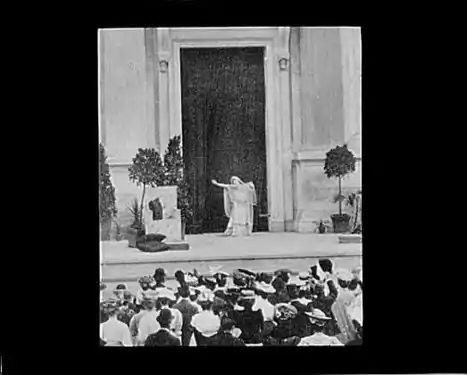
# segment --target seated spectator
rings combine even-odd
[[[311,313],[309,312],[305,313],[309,316],[314,327],[315,332],[310,336],[302,338],[298,346],[344,346],[336,337],[326,335],[323,331],[324,331],[327,322],[331,320],[331,318],[325,315],[321,310],[317,309],[313,309]]]
[[[146,340],[144,346],[148,347],[161,346],[180,346],[181,344],[180,339],[177,337],[175,335],[171,329],[171,324],[173,317],[171,310],[167,308],[163,308],[157,318],[160,328],[158,331],[149,335]]]
[[[105,342],[105,346],[133,346],[130,332],[128,326],[117,319],[118,311],[119,307],[118,305],[118,301],[114,300],[109,300],[104,304],[104,308],[108,317],[108,320],[100,325],[100,336],[101,340]]]
[[[219,317],[214,314],[212,310],[214,296],[211,291],[206,290],[200,294],[198,301],[203,311],[193,316],[191,324],[194,329],[194,333],[197,346],[207,346],[210,340],[218,331],[220,327],[220,321]]]
[[[243,340],[236,335],[241,335],[241,331],[235,326],[236,322],[230,319],[226,319],[222,324],[219,330],[219,333],[214,336],[209,345],[212,346],[246,346]]]

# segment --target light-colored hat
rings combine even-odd
[[[291,285],[302,286],[306,285],[306,281],[301,279],[300,278],[296,276],[291,276],[289,280],[287,284],[287,285]]]
[[[338,279],[345,281],[350,281],[353,279],[353,275],[347,270],[343,269],[339,269],[335,271],[335,275],[336,275]]]
[[[327,316],[326,315],[325,313],[318,309],[313,309],[312,312],[306,312],[304,313],[314,319],[321,320],[330,320],[331,318]]]
[[[261,282],[256,285],[256,287],[257,289],[265,293],[275,293],[275,288],[270,284],[268,284],[264,282]]]
[[[175,294],[170,290],[166,288],[162,288],[156,291],[157,295],[156,293],[157,298],[166,298],[172,301],[175,301],[176,299]]]
[[[198,297],[198,303],[201,303],[214,302],[214,295],[211,290],[207,289],[203,291],[202,291],[200,295]]]
[[[153,301],[157,299],[159,295],[159,291],[149,290],[142,293],[143,294],[143,298],[147,300],[153,300]]]
[[[239,300],[248,300],[255,299],[255,294],[253,290],[242,290],[240,295]]]
[[[299,279],[301,280],[305,280],[305,281],[310,279],[311,278],[311,274],[310,276],[309,272],[300,272],[298,276]]]

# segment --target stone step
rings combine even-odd
[[[345,235],[341,235],[338,237],[340,245],[341,244],[347,244],[362,243],[362,235],[360,234],[347,234]]]

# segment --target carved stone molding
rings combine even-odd
[[[278,27],[278,34],[275,41],[275,51],[277,60],[279,65],[279,69],[282,71],[288,70],[290,58],[290,45],[289,41],[290,37],[290,27]]]

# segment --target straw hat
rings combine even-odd
[[[198,303],[200,304],[205,303],[214,302],[214,295],[212,291],[208,289],[204,289],[206,290],[202,291],[198,298]]]
[[[332,319],[325,314],[325,313],[318,309],[313,309],[312,312],[306,312],[304,313],[314,319],[323,321],[330,320]]]
[[[268,294],[275,293],[275,288],[270,284],[268,284],[263,281],[256,285],[256,289],[265,293],[270,293]]]
[[[353,275],[347,270],[343,269],[339,269],[335,271],[335,276],[336,274],[337,278],[343,281],[350,281],[353,279]]]
[[[161,288],[156,291],[156,298],[166,298],[172,301],[175,301],[176,299],[175,294],[170,290],[166,288]]]

